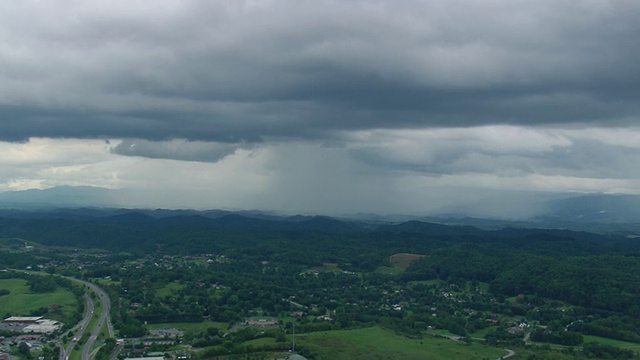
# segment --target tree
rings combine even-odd
[[[25,342],[21,342],[18,347],[18,352],[22,355],[27,359],[32,359],[32,354],[31,354],[29,345]]]

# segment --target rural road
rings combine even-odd
[[[510,358],[511,357],[516,355],[515,351],[509,349],[505,349],[508,353],[508,354],[499,358],[498,360]]]

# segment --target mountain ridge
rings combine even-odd
[[[314,222],[319,229],[330,225],[321,222],[328,222],[332,219],[340,219],[343,223],[332,223],[335,227],[335,231],[351,231],[350,227],[354,224],[372,226],[398,224],[412,220],[444,225],[469,226],[485,229],[499,229],[507,227],[540,228],[552,228],[606,232],[617,231],[640,232],[640,195],[588,194],[546,201],[546,212],[526,219],[485,218],[461,214],[455,216],[443,215],[360,214],[333,216],[300,214],[294,215],[277,213],[272,211],[208,209],[209,210],[147,208],[141,207],[123,208],[116,202],[122,191],[118,190],[86,186],[61,186],[42,190],[35,189],[0,193],[0,215],[12,217],[30,217],[37,213],[60,218],[100,218],[108,215],[113,216],[136,211],[152,218],[160,219],[182,215],[185,221],[191,216],[213,219],[234,215],[255,219],[285,221],[293,223],[305,223],[309,228]],[[403,225],[405,230],[411,225]],[[195,218],[190,222],[198,222]],[[226,226],[231,226],[228,220]]]

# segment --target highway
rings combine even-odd
[[[102,311],[99,317],[98,323],[93,330],[90,335],[82,350],[82,360],[92,360],[97,352],[92,350],[97,339],[103,327],[106,324],[109,337],[115,337],[112,325],[110,321],[109,313],[110,307],[110,300],[107,294],[102,289],[95,285],[87,282],[81,281],[84,285],[88,287],[95,293],[96,293],[102,304]]]
[[[98,318],[98,322],[89,335],[88,340],[83,344],[81,360],[93,360],[99,348],[94,348],[95,343],[103,327],[107,326],[108,337],[115,338],[115,333],[111,323],[109,314],[110,308],[110,299],[106,292],[94,284],[81,280],[73,278],[68,278],[81,284],[96,294],[97,298],[102,303],[102,310]],[[95,306],[91,297],[86,292],[84,296],[85,302],[85,316],[78,324],[73,327],[70,331],[76,331],[75,335],[66,348],[62,348],[61,340],[69,331],[61,335],[55,343],[63,350],[60,353],[59,360],[68,360],[70,355],[78,341],[83,337],[94,315]],[[117,347],[115,351],[116,354],[122,347]]]
[[[91,319],[94,309],[94,304],[91,298],[86,294],[84,295],[85,305],[85,311],[84,318],[77,324],[72,328],[61,335],[55,342],[61,350],[59,357],[60,360],[67,360],[74,348],[77,343],[82,337]],[[75,332],[73,339],[69,343],[66,348],[63,348],[61,340],[64,337],[71,331]]]
[[[101,302],[102,308],[98,323],[91,333],[82,350],[82,356],[81,360],[93,360],[99,348],[92,349],[99,335],[102,328],[106,324],[109,338],[115,338],[115,333],[109,316],[110,308],[110,299],[107,293],[99,287],[89,282],[67,276],[55,275],[60,276],[81,284],[95,293]],[[75,346],[82,338],[89,325],[94,314],[95,307],[92,299],[86,291],[84,295],[85,305],[85,313],[83,319],[76,325],[59,336],[54,342],[61,349],[59,357],[59,360],[68,360]],[[76,333],[65,349],[63,346],[62,339],[73,330]],[[111,359],[114,359],[122,348],[122,346],[117,346],[111,355]],[[33,271],[29,271],[9,269],[15,271],[21,271],[27,274],[45,275],[46,274]]]

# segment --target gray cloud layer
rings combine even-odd
[[[130,156],[137,156],[149,158],[168,159],[191,161],[210,162],[216,162],[234,153],[240,146],[222,143],[212,142],[205,142],[178,140],[166,141],[159,142],[155,141],[127,139],[116,145],[111,148],[111,152],[121,155]]]
[[[640,42],[636,41],[640,30],[640,1],[600,1],[353,1],[282,1],[72,2],[7,2],[0,4],[0,140],[18,141],[33,137],[111,137],[162,140],[177,138],[237,143],[263,141],[270,138],[330,138],[344,130],[469,126],[492,124],[537,125],[587,123],[602,126],[624,126],[638,123],[640,110]],[[219,157],[233,149],[215,149]],[[132,153],[121,146],[118,153]]]

